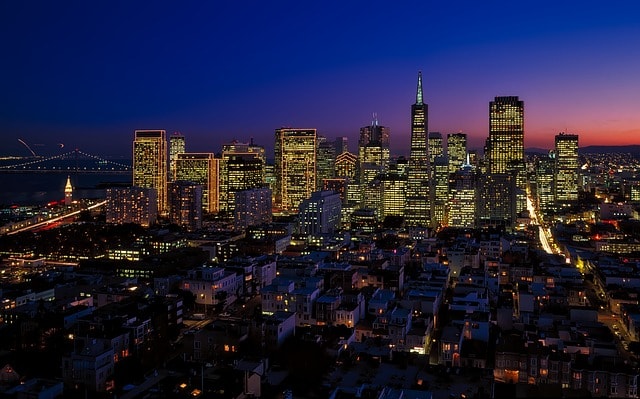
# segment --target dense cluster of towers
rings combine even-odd
[[[272,213],[299,213],[316,191],[330,191],[339,194],[341,223],[347,227],[359,215],[373,215],[374,220],[381,221],[387,217],[401,217],[405,226],[419,230],[443,226],[474,227],[486,225],[513,225],[521,213],[527,209],[527,168],[524,151],[524,103],[516,96],[496,97],[489,105],[489,133],[482,156],[468,150],[466,133],[447,133],[445,142],[443,134],[428,131],[428,105],[424,102],[422,76],[419,72],[415,102],[411,107],[411,137],[409,158],[391,156],[389,151],[390,129],[379,124],[375,113],[371,124],[360,129],[357,154],[349,152],[346,136],[330,141],[318,135],[316,129],[280,128],[275,130],[274,163],[268,164],[264,147],[252,143],[232,142],[224,145],[220,154],[186,152],[185,136],[176,133],[167,138],[165,130],[136,130],[133,145],[133,192],[121,189],[110,194],[112,206],[108,218],[115,222],[131,217],[129,202],[121,199],[143,196],[145,206],[135,208],[154,219],[157,214],[166,215],[174,222],[193,229],[200,228],[203,213],[226,215],[239,228],[270,220]],[[553,209],[576,201],[578,192],[577,169],[578,135],[560,133],[556,138],[555,150],[539,163],[535,176],[540,179],[537,197],[541,207]]]

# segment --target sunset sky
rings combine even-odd
[[[359,127],[368,125],[375,111],[381,124],[391,127],[391,152],[406,153],[409,145],[410,105],[414,102],[418,70],[424,75],[425,102],[429,103],[429,131],[468,133],[472,148],[480,148],[488,134],[488,104],[495,96],[516,95],[525,102],[525,146],[551,148],[556,133],[563,131],[580,134],[580,145],[640,144],[640,3],[633,1],[379,1],[268,1],[163,1],[6,1],[0,3],[0,113],[1,155],[29,155],[19,138],[38,152],[49,154],[73,148],[100,155],[130,155],[134,129],[165,129],[169,135],[178,130],[187,137],[188,152],[218,152],[225,141],[251,139],[272,151],[276,127],[313,127],[326,137],[349,136],[351,151],[355,151]]]

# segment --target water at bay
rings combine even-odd
[[[68,174],[56,173],[0,173],[0,204],[9,205],[13,204],[24,205],[37,205],[64,199],[64,190]],[[74,189],[73,197],[77,199],[84,198],[105,198],[105,188],[111,183],[124,184],[131,183],[133,177],[129,174],[70,174],[71,182]]]
[[[81,172],[82,168],[95,170],[103,165],[96,165],[96,160],[54,160],[59,168],[71,166],[69,171],[45,172],[5,172],[0,169],[0,205],[40,205],[64,199],[64,190],[68,175],[74,190],[73,195],[74,199],[91,198],[104,198],[106,188],[112,185],[130,185],[132,181],[132,172],[110,173],[97,171],[92,173]],[[14,160],[8,161],[0,161],[0,166],[19,163]],[[50,165],[47,169],[53,169]]]

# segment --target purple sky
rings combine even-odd
[[[222,143],[235,139],[246,141],[252,138],[272,151],[275,127],[315,127],[326,137],[348,136],[354,152],[359,128],[370,123],[374,111],[381,124],[391,127],[391,150],[402,154],[409,146],[410,106],[414,101],[417,71],[423,72],[430,131],[468,133],[472,147],[480,147],[488,134],[488,104],[495,96],[516,95],[525,101],[525,145],[550,148],[556,133],[563,131],[580,134],[580,144],[640,144],[640,4],[634,2],[548,1],[502,2],[440,1],[305,2],[150,2],[31,2],[9,1],[0,3],[0,35],[10,39],[1,41],[0,84],[0,155],[29,155],[18,139],[26,141],[37,153],[50,154],[76,147],[93,154],[129,156],[134,129],[161,129],[186,135],[188,151],[219,152]]]

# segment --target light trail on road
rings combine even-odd
[[[90,210],[105,205],[107,201],[104,200],[88,207],[59,216],[31,225],[12,231],[7,233],[7,235],[10,235],[29,230],[41,227],[43,227],[69,217],[77,215],[86,210]]]
[[[539,222],[536,211],[530,196],[527,196],[526,200],[527,202],[527,208],[529,212],[530,218],[534,224],[538,226],[539,232],[539,239],[542,246],[546,253],[550,254],[554,254],[556,253],[551,246],[548,239],[546,231],[542,225]]]

